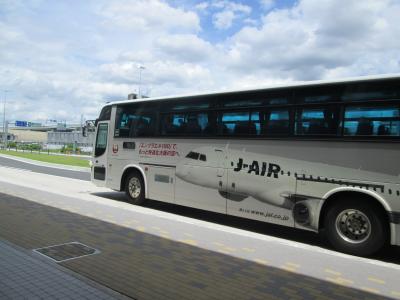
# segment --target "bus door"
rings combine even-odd
[[[92,169],[92,180],[99,186],[106,186],[107,166],[107,157],[108,147],[107,145],[108,139],[109,121],[103,122],[98,122],[97,126],[95,143]]]

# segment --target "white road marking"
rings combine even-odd
[[[9,169],[10,169],[22,171],[25,171],[32,172],[32,170],[22,168],[18,168],[9,166],[1,166]]]

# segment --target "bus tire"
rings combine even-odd
[[[145,201],[145,188],[143,179],[141,175],[137,172],[130,172],[126,178],[125,183],[125,192],[129,199],[129,202],[136,205],[142,205]]]
[[[388,229],[385,223],[385,219],[383,213],[376,207],[367,203],[365,199],[343,199],[331,207],[326,213],[324,226],[327,238],[330,243],[336,250],[350,254],[361,256],[368,256],[373,254],[380,250],[387,242],[388,234]]]

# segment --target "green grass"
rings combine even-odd
[[[45,162],[66,165],[84,167],[89,167],[89,161],[86,159],[75,157],[63,156],[53,155],[49,155],[46,153],[41,154],[37,153],[23,152],[10,151],[0,150],[0,153],[3,154],[35,160]]]

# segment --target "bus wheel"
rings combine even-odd
[[[361,199],[358,200],[346,199],[346,201],[341,201],[331,207],[328,211],[325,218],[325,227],[328,240],[335,249],[347,253],[362,256],[367,256],[376,252],[382,248],[387,241],[388,231],[383,213],[375,207],[370,205]]]
[[[145,200],[145,194],[143,178],[142,177],[139,173],[135,172],[131,172],[127,177],[125,183],[125,191],[131,203],[138,205],[144,204]]]

